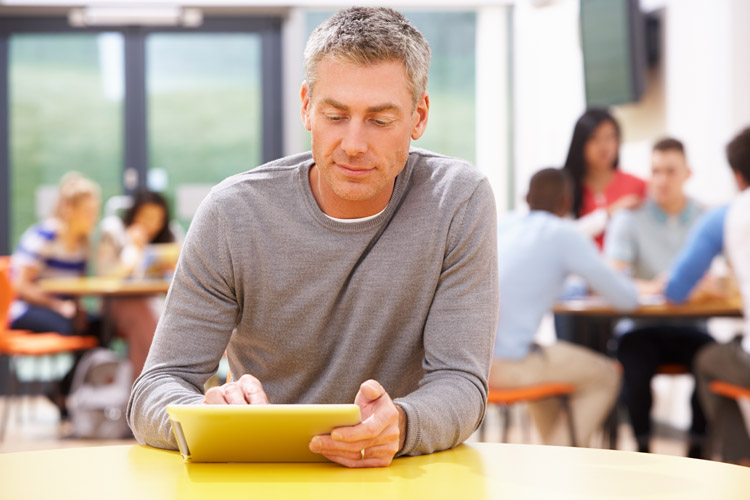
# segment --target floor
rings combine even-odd
[[[69,437],[70,431],[69,424],[60,424],[57,410],[45,397],[27,397],[13,402],[5,438],[0,445],[0,453],[28,451],[60,448],[132,444],[136,443],[135,439],[121,440],[105,440],[77,439]],[[667,427],[656,427],[660,429],[652,443],[653,452],[662,454],[682,456],[685,452],[685,445],[679,432],[670,431]],[[509,438],[509,442],[521,442],[540,443],[531,422],[526,421],[524,413],[520,407],[515,412]],[[495,408],[489,408],[486,421],[488,441],[495,442],[500,441],[500,417]],[[628,425],[624,424],[620,426],[618,448],[625,450],[635,450],[635,443]],[[479,437],[477,433],[468,440],[472,442],[479,441]],[[0,405],[6,405],[5,398],[0,398]]]

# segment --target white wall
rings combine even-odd
[[[624,129],[624,142],[620,153],[623,170],[647,177],[649,170],[648,161],[652,142],[664,135],[671,135],[685,142],[694,174],[687,186],[688,193],[710,205],[726,202],[735,192],[724,154],[725,145],[739,129],[750,124],[750,3],[746,0],[641,0],[644,8],[664,8],[662,65],[651,72],[651,85],[641,103],[619,107],[614,110]],[[575,121],[585,108],[581,53],[578,37],[578,0],[560,0],[539,8],[520,0],[515,7],[514,69],[515,105],[514,127],[516,201],[522,200],[531,175],[541,167],[563,165]]]
[[[479,8],[477,12],[476,57],[476,166],[487,175],[495,195],[497,210],[503,212],[509,205],[513,191],[509,183],[509,142],[512,120],[509,115],[508,40],[508,8],[501,6]]]
[[[725,159],[724,146],[736,132],[740,122],[750,123],[750,112],[734,107],[739,97],[747,101],[745,95],[750,87],[739,89],[735,83],[735,75],[747,72],[750,62],[746,47],[742,50],[739,44],[747,40],[746,32],[750,23],[745,0],[708,1],[700,0],[681,0],[669,2],[666,8],[665,54],[666,58],[666,104],[667,131],[685,142],[694,174],[687,188],[692,195],[710,204],[721,203],[730,198],[735,191],[731,174]],[[735,57],[736,48],[745,54],[744,62]],[[739,22],[744,11],[744,23]]]
[[[578,32],[578,0],[561,0],[538,8],[530,1],[519,1],[514,8],[513,69],[514,103],[514,148],[515,164],[514,179],[516,204],[522,206],[530,177],[541,167],[560,166],[564,163],[574,123],[584,108],[583,65]]]

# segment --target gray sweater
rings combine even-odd
[[[376,378],[407,414],[406,440],[402,454],[420,454],[450,448],[464,441],[481,423],[486,406],[487,382],[497,321],[498,289],[496,254],[496,214],[493,195],[487,179],[465,162],[413,148],[386,210],[369,221],[348,223],[331,220],[319,209],[310,189],[307,172],[313,163],[310,153],[284,158],[230,178],[215,187],[201,206],[191,224],[143,373],[134,385],[126,416],[138,441],[158,447],[176,449],[165,407],[174,403],[201,403],[204,383],[216,370],[225,348],[234,378],[248,372],[260,379],[271,403],[352,403],[362,381]],[[381,226],[392,217],[388,226],[363,260],[355,265]]]

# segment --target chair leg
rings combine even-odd
[[[484,418],[478,430],[479,438],[481,442],[487,442],[487,412],[486,410]],[[489,405],[487,409],[489,410]]]
[[[522,439],[524,443],[531,443],[531,428],[530,415],[528,409],[528,402],[526,402],[521,409],[520,420],[520,426],[522,434]],[[518,410],[521,405],[517,405]]]
[[[611,411],[605,420],[603,427],[603,446],[605,440],[608,441],[605,446],[610,449],[618,449],[617,446],[620,418],[620,403],[618,398]]]
[[[566,414],[569,428],[569,432],[570,436],[571,446],[575,447],[578,446],[577,441],[575,427],[575,423],[573,419],[573,413],[570,404],[568,395],[561,395],[560,398],[561,405]]]
[[[505,404],[499,406],[503,419],[502,442],[507,444],[509,435],[510,423],[510,409],[509,405],[503,405]]]
[[[0,419],[0,443],[4,440],[7,428],[11,406],[17,390],[17,377],[15,371],[15,366],[14,359],[11,355],[9,358],[9,374],[8,395],[3,407],[2,417]]]

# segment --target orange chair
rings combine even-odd
[[[0,257],[0,354],[9,356],[10,380],[9,397],[4,406],[2,418],[0,420],[0,443],[3,439],[7,426],[10,403],[15,394],[18,381],[15,369],[17,357],[24,356],[45,356],[78,351],[95,347],[99,343],[95,337],[81,336],[68,336],[53,332],[39,333],[34,333],[26,331],[10,330],[7,326],[9,322],[8,311],[15,295],[9,275],[10,259],[6,257]]]
[[[576,389],[573,384],[563,383],[544,383],[529,386],[514,388],[490,388],[488,398],[488,405],[498,405],[503,415],[503,426],[502,441],[507,443],[510,424],[510,407],[518,403],[529,402],[552,397],[557,397],[566,413],[569,429],[571,445],[577,446],[576,436],[572,410],[569,403],[569,399]],[[483,423],[482,430],[482,439],[486,430]]]
[[[743,387],[719,380],[715,380],[709,383],[709,389],[716,394],[736,401],[743,419],[747,431],[750,436],[750,388]]]
[[[746,388],[735,385],[719,380],[715,380],[708,385],[713,393],[732,399],[750,398],[750,388]]]

